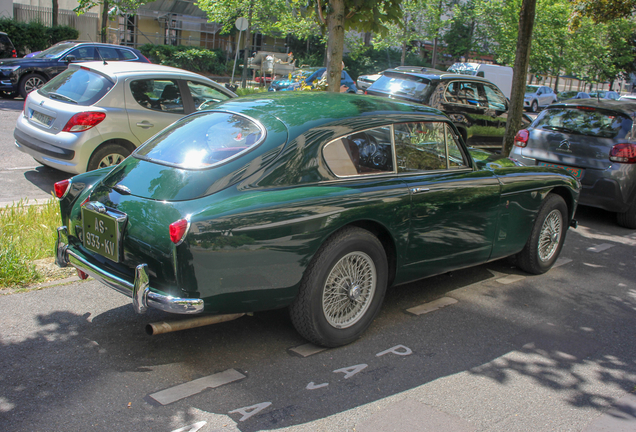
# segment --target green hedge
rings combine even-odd
[[[181,68],[187,70],[199,73],[218,74],[224,74],[226,71],[226,66],[224,60],[224,53],[220,50],[210,50],[200,47],[182,46],[162,45],[146,44],[139,47],[139,50],[154,63]]]
[[[45,49],[58,42],[66,40],[76,40],[79,36],[79,31],[71,27],[63,26],[47,27],[38,22],[34,22],[26,23],[7,18],[0,18],[0,31],[7,33],[12,42],[20,58],[29,52],[40,51]]]

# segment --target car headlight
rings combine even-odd
[[[3,71],[12,72],[20,68],[20,66],[18,65],[14,66],[0,66],[0,71]]]

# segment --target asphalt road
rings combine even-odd
[[[129,299],[89,279],[0,297],[0,430],[15,431],[238,431],[276,430],[297,431],[567,431],[636,430],[636,267],[636,232],[615,226],[613,214],[585,207],[578,211],[579,229],[570,230],[557,267],[541,277],[523,274],[506,260],[443,275],[390,290],[378,318],[360,340],[345,347],[319,351],[309,345],[294,331],[286,310],[259,313],[221,324],[151,337],[144,332],[145,324],[170,318],[154,310],[144,316],[134,314]],[[0,174],[5,182],[0,201],[28,192],[31,198],[47,197],[55,175],[12,148],[12,126],[23,101],[0,101]],[[421,305],[420,315],[408,311]]]

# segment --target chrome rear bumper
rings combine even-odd
[[[66,267],[70,265],[80,270],[113,289],[132,298],[133,307],[136,312],[142,314],[150,307],[171,313],[182,314],[198,314],[204,311],[204,303],[202,299],[193,299],[168,296],[151,291],[146,264],[140,264],[135,269],[134,283],[129,282],[100,268],[95,266],[70,248],[68,242],[68,231],[66,225],[57,229],[58,236],[56,246],[56,264],[60,267]]]

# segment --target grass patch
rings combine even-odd
[[[267,92],[267,87],[250,87],[242,88],[238,87],[235,93],[239,96],[246,96],[251,94],[263,92]]]
[[[8,207],[0,208],[0,250],[0,287],[15,287],[24,286],[41,280],[42,276],[37,272],[33,260],[54,256],[54,250],[56,238],[56,230],[61,220],[58,201],[52,198],[42,205],[28,205],[28,201],[22,200]]]

